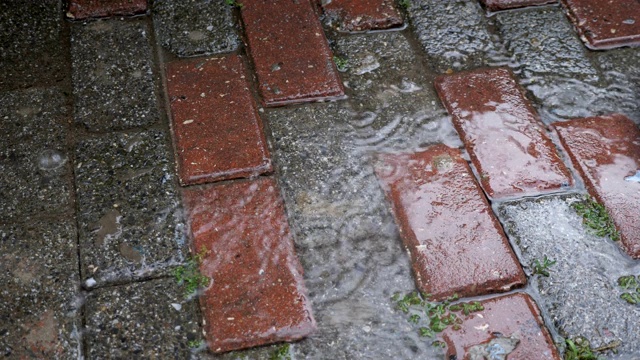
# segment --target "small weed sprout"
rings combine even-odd
[[[564,360],[602,360],[604,357],[596,355],[596,353],[612,350],[615,354],[617,348],[623,343],[618,340],[615,340],[597,348],[592,348],[589,341],[583,337],[579,336],[572,339],[565,339],[565,347]]]
[[[485,310],[480,302],[460,303],[450,306],[450,302],[457,300],[459,296],[455,295],[442,302],[432,302],[428,301],[428,295],[421,295],[416,292],[412,292],[403,296],[399,293],[394,294],[392,299],[396,304],[396,309],[408,315],[408,322],[418,326],[417,332],[420,336],[433,338],[436,334],[441,332],[450,327],[454,330],[460,330],[462,321],[458,314],[470,315],[470,313]],[[445,344],[439,341],[434,341],[434,346],[442,347]],[[423,317],[420,315],[427,315]]]
[[[345,72],[348,69],[349,65],[348,59],[343,57],[337,56],[333,56],[333,60],[336,65],[337,69],[341,72]]]
[[[623,276],[618,279],[618,285],[622,290],[629,290],[619,296],[628,303],[634,305],[640,305],[640,274],[637,278],[631,274],[627,276]]]
[[[188,347],[194,349],[199,348],[203,344],[202,340],[192,340],[187,343]]]
[[[290,344],[287,343],[280,346],[278,348],[275,352],[271,354],[270,359],[271,360],[290,360],[292,359],[290,351]]]
[[[173,273],[178,283],[184,286],[185,296],[188,297],[196,293],[199,288],[203,288],[208,286],[210,282],[209,278],[199,273],[198,269],[207,252],[204,248],[192,258],[187,261],[185,265],[179,266],[175,269]]]
[[[243,7],[243,4],[238,2],[235,0],[225,0],[225,3],[230,6],[241,8]]]
[[[399,0],[399,3],[401,7],[405,9],[409,9],[411,5],[411,0]]]
[[[550,277],[549,267],[554,265],[557,261],[552,261],[545,256],[541,263],[539,259],[535,259],[532,266],[534,275],[541,275],[546,277]]]
[[[613,223],[613,222],[606,209],[603,205],[588,197],[584,202],[573,203],[573,207],[579,215],[583,217],[583,224],[588,228],[596,235],[601,237],[608,236],[614,241],[619,241],[620,236]]]

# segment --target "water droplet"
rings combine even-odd
[[[57,169],[63,166],[67,162],[67,157],[62,153],[56,150],[51,149],[47,149],[40,153],[38,160],[38,165],[41,170],[48,171]]]

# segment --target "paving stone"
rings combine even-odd
[[[195,301],[185,300],[183,290],[173,278],[166,278],[100,289],[90,292],[86,304],[86,331],[84,339],[87,346],[86,352],[89,358],[103,358],[186,359],[190,357],[193,344],[201,341],[197,304]]]
[[[488,31],[488,24],[483,10],[477,0],[432,1],[428,0],[416,0],[411,2],[408,11],[414,30],[427,56],[430,65],[439,72],[444,72],[448,69],[458,69],[473,68],[491,63],[491,53],[497,49],[493,39]]]
[[[437,96],[432,85],[432,78],[421,63],[415,60],[422,55],[412,47],[404,32],[393,32],[356,35],[338,38],[333,46],[335,54],[346,61],[345,70],[342,75],[350,100],[343,103],[349,114],[345,117],[352,129],[354,143],[359,150],[387,151],[391,148],[401,150],[414,149],[422,144],[443,142],[455,146],[461,143],[457,134],[449,124],[446,112],[439,106]]]
[[[621,49],[613,49],[596,53],[596,62],[603,73],[603,77],[610,84],[606,90],[606,94],[612,98],[611,106],[601,113],[589,114],[581,116],[574,116],[570,118],[585,117],[597,115],[604,115],[614,113],[621,113],[627,116],[637,124],[640,124],[640,69],[637,65],[640,61],[640,49],[636,48],[623,48]],[[585,98],[593,101],[594,97],[590,96]]]
[[[270,178],[261,178],[251,181],[225,184],[202,190],[185,190],[185,200],[189,213],[189,223],[196,251],[206,253],[200,267],[201,273],[212,279],[212,284],[200,298],[205,318],[205,336],[211,351],[222,352],[283,341],[299,340],[313,332],[316,326],[304,284],[302,269],[296,255],[283,203],[275,181]]]
[[[572,35],[571,25],[567,20],[561,10],[556,7],[545,7],[525,11],[503,12],[496,15],[496,22],[498,30],[507,43],[507,48],[512,54],[525,79],[531,79],[540,82],[545,76],[568,77],[582,79],[593,79],[598,73],[591,63],[584,48],[577,36]]]
[[[480,178],[481,185],[491,198],[530,195],[559,190],[573,184],[573,180],[568,170],[559,157],[554,146],[534,109],[525,97],[510,71],[504,68],[477,70],[439,77],[435,82],[436,89],[442,101],[452,116],[452,121],[462,138]]]
[[[0,3],[0,55],[0,90],[8,90],[41,84],[52,85],[62,80],[67,76],[64,63],[66,61],[62,23],[59,11],[59,1],[55,0],[29,1],[15,0],[7,0]]]
[[[75,108],[74,115],[76,123],[85,126],[91,131],[111,131],[149,125],[157,121],[158,115],[154,86],[152,66],[152,52],[148,36],[149,30],[145,22],[141,21],[102,20],[86,24],[72,24],[71,43]]]
[[[147,0],[69,0],[66,16],[71,19],[79,20],[89,18],[106,17],[123,15],[128,16],[145,13],[147,10]]]
[[[608,359],[631,359],[640,352],[640,344],[637,340],[640,329],[640,308],[627,303],[619,296],[625,291],[617,285],[617,280],[621,275],[640,274],[640,264],[627,256],[618,245],[594,234],[584,225],[582,217],[572,208],[573,204],[582,201],[586,195],[578,194],[549,196],[513,201],[500,204],[497,213],[514,245],[519,250],[519,256],[530,279],[530,292],[557,333],[557,337],[570,338],[582,336],[589,340],[593,348],[605,346],[616,341],[621,341],[614,355],[611,351],[597,354]],[[541,261],[546,257],[555,263],[548,267],[549,277],[534,275],[534,261]]]
[[[450,148],[445,145],[435,145],[422,152],[410,154],[382,154],[376,172],[391,203],[403,242],[410,255],[417,286],[423,293],[430,294],[431,299],[439,301],[455,294],[466,297],[510,290],[526,283],[524,274],[500,226],[466,162],[461,156],[459,150]],[[450,222],[455,217],[455,223]]]
[[[296,358],[314,359],[393,358],[435,358],[435,348],[418,335],[395,310],[395,303],[390,300],[394,292],[408,292],[415,289],[408,258],[402,246],[393,218],[386,205],[384,195],[373,172],[371,149],[367,146],[356,146],[354,130],[349,123],[352,116],[346,101],[266,110],[266,115],[274,140],[273,156],[299,257],[305,271],[305,280],[319,328],[312,336],[292,346]],[[405,133],[407,143],[419,143],[418,138],[436,138],[440,128],[416,125],[415,132]],[[252,352],[248,358],[260,358]],[[372,91],[370,95],[375,98],[376,92]],[[392,67],[383,63],[385,69]]]
[[[233,7],[222,1],[181,0],[183,1],[157,0],[153,2],[153,18],[158,40],[162,46],[177,55],[182,57],[230,52],[237,49],[240,42],[237,34],[232,12]]]
[[[531,6],[543,5],[557,2],[557,0],[481,0],[488,10],[492,11],[496,11],[509,9],[526,7]]]
[[[592,49],[606,49],[624,46],[640,45],[640,4],[634,0],[611,0],[607,2],[592,0],[561,0],[568,15],[578,30],[586,46]]]
[[[114,134],[80,141],[76,148],[76,161],[75,178],[78,208],[79,239],[84,287],[99,286],[109,283],[117,283],[161,274],[166,268],[182,258],[181,252],[184,248],[183,226],[173,178],[173,168],[168,156],[169,148],[165,134],[156,130],[123,134]]]
[[[71,170],[66,143],[67,130],[65,125],[69,122],[70,116],[65,105],[66,100],[60,88],[35,88],[29,90],[0,93],[0,100],[0,177],[0,217],[5,220],[32,214],[53,215],[66,211],[72,211],[71,202]]]
[[[640,131],[634,123],[623,115],[606,116],[580,119],[554,124],[562,143],[585,182],[587,189],[591,195],[606,207],[621,235],[622,246],[629,255],[636,259],[640,258],[640,216],[637,210],[637,205],[640,200],[640,180],[636,174],[640,169]]]
[[[369,0],[365,1],[353,0],[334,0],[322,4],[325,15],[333,22],[338,23],[338,30],[348,32],[374,30],[386,29],[400,26],[403,24],[403,20],[394,2],[390,0]]]
[[[57,358],[64,359],[80,357],[78,332],[81,321],[78,312],[80,304],[76,301],[78,280],[77,269],[76,233],[73,221],[61,220],[50,221],[25,218],[23,223],[0,225],[0,282],[2,286],[0,293],[0,356],[13,359],[41,358],[52,359]]]
[[[167,65],[167,86],[171,104],[172,122],[179,173],[181,184],[185,185],[244,177],[256,176],[263,173],[272,171],[272,167],[261,120],[256,109],[256,104],[247,81],[245,68],[240,57],[236,55],[226,57],[175,61]]]
[[[477,356],[483,349],[487,355],[495,358],[524,359],[553,359],[560,360],[561,357],[544,325],[538,308],[534,301],[527,294],[517,293],[512,295],[504,296],[482,301],[483,311],[463,317],[462,329],[457,331],[447,327],[442,336],[447,346],[447,358],[479,358],[470,356],[475,352]],[[504,340],[516,348],[508,351],[506,344],[497,341]]]
[[[253,60],[261,94],[266,105],[271,106],[338,98],[344,97],[344,90],[335,65],[320,22],[310,1],[298,1],[293,3],[288,0],[263,1],[259,0],[245,0],[241,11],[250,54]],[[286,7],[287,13],[282,12]]]

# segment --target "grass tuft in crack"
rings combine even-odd
[[[554,265],[557,261],[552,261],[545,256],[541,263],[539,259],[535,259],[532,265],[534,275],[541,275],[547,277],[551,276],[550,275],[549,271],[549,267]]]
[[[188,297],[196,293],[199,288],[204,288],[208,286],[210,282],[209,278],[199,273],[199,267],[207,252],[204,248],[192,258],[187,261],[185,265],[179,266],[175,269],[173,273],[178,283],[184,286],[185,297]]]
[[[455,330],[461,329],[462,320],[459,316],[459,314],[469,315],[470,313],[485,310],[480,302],[460,303],[451,305],[450,302],[457,300],[459,296],[455,295],[442,302],[432,302],[428,301],[428,295],[421,295],[416,292],[412,292],[403,296],[399,293],[394,294],[392,301],[396,302],[396,309],[408,315],[408,322],[418,327],[418,332],[421,336],[428,337],[432,337],[450,327]],[[434,346],[442,347],[443,343],[435,340]]]
[[[572,205],[578,214],[583,217],[583,224],[596,235],[601,237],[608,236],[614,241],[618,241],[620,239],[620,235],[616,229],[610,216],[605,207],[601,204],[590,198],[589,198],[584,201],[575,203]]]
[[[333,56],[333,60],[336,65],[337,69],[341,72],[345,72],[348,68],[349,67],[349,63],[348,59],[343,57],[337,56]]]
[[[579,336],[572,339],[565,339],[565,347],[564,360],[602,360],[606,358],[595,354],[607,351],[612,351],[615,353],[617,349],[622,343],[616,340],[597,348],[592,348],[590,343],[586,338]]]

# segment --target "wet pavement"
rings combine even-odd
[[[276,1],[115,1],[107,8],[94,1],[8,1],[0,4],[0,282],[0,355],[12,359],[188,358],[195,359],[463,359],[523,359],[563,357],[568,339],[585,338],[603,359],[634,359],[640,357],[640,306],[624,299],[619,277],[640,274],[637,252],[639,218],[632,202],[639,197],[640,47],[626,47],[595,51],[589,48],[637,42],[640,5],[630,0],[615,0],[629,11],[609,14],[587,0],[543,1],[351,1]],[[392,296],[426,288],[422,273],[438,280],[433,301],[457,292],[464,297],[436,310],[403,312]],[[596,235],[578,215],[589,194],[607,207],[622,241]],[[409,172],[393,167],[391,176],[405,187],[389,196],[381,171],[385,157],[409,159],[434,149],[456,154],[456,162],[436,155]],[[476,301],[483,305],[469,314],[452,308]],[[488,66],[487,78],[474,83],[468,75]],[[495,240],[475,241],[488,225]],[[584,11],[596,12],[595,23],[583,24]],[[623,125],[604,126],[613,112]],[[498,197],[488,184],[499,184],[505,191]],[[497,274],[492,263],[510,259]],[[456,83],[436,93],[435,83]],[[554,186],[535,188],[551,176]],[[498,9],[523,5],[527,8],[493,12]],[[494,281],[503,271],[511,281]],[[231,64],[233,75],[217,65]],[[423,335],[440,325],[433,337]],[[206,280],[192,274],[199,268]],[[540,160],[553,157],[553,166]]]

